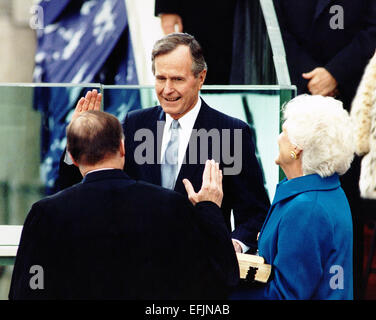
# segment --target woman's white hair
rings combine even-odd
[[[354,156],[355,147],[353,126],[348,112],[344,109],[341,102],[330,97],[304,95],[300,95],[293,99],[285,105],[283,112],[284,112],[285,127],[290,142],[303,150],[302,155],[302,163],[303,175],[314,174],[318,174],[322,177],[330,176],[337,172],[340,175],[344,174],[349,168]]]

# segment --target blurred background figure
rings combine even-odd
[[[168,34],[177,31],[191,34],[202,44],[208,67],[208,73],[205,84],[275,84],[276,78],[272,58],[271,49],[261,8],[258,0],[228,0],[216,2],[193,0],[176,1],[172,0],[155,0],[155,15],[161,17],[161,25],[164,33]]]
[[[371,0],[361,0],[357,1],[347,0],[316,0],[310,1],[274,0],[275,7],[278,17],[286,51],[287,59],[291,80],[298,88],[298,94],[304,93],[319,94],[325,96],[335,96],[344,103],[344,107],[349,110],[364,69],[368,61],[371,57],[376,47],[376,2]]]
[[[198,42],[202,44],[205,58],[208,65],[208,72],[205,84],[228,84],[230,79],[232,51],[232,34],[234,17],[235,3],[233,0],[218,1],[214,3],[212,2],[196,0],[185,0],[181,1],[169,0],[155,0],[155,14],[161,16],[161,25],[165,35],[176,31],[188,33],[194,36]]]
[[[366,68],[356,95],[352,104],[351,113],[355,126],[356,153],[358,154],[357,161],[357,166],[354,171],[355,182],[359,181],[359,185],[360,197],[359,204],[362,209],[359,218],[359,244],[358,244],[359,258],[358,264],[363,267],[363,255],[366,259],[364,273],[359,272],[362,277],[359,281],[360,293],[360,298],[364,298],[367,294],[368,285],[371,280],[370,276],[373,270],[372,264],[375,253],[376,241],[376,175],[375,167],[376,161],[376,52]],[[363,235],[367,230],[370,226],[373,230],[370,237],[369,249],[366,251]]]
[[[356,132],[355,130],[356,144],[356,153],[361,156],[365,155],[361,163],[360,191],[362,198],[372,199],[376,199],[376,171],[373,170],[376,163],[376,78],[376,52],[366,68],[361,82],[351,108],[351,115],[354,121]]]

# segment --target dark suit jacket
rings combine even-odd
[[[297,85],[298,93],[308,93],[307,85],[308,81],[302,78],[301,73],[312,71],[315,67],[325,67],[339,83],[340,98],[344,103],[345,107],[349,109],[365,67],[375,51],[376,45],[376,0],[313,0],[307,1],[285,0],[274,0],[276,11],[278,16],[286,51],[288,65],[292,83]],[[330,8],[335,5],[340,5],[344,11],[344,29],[332,29],[330,25],[331,19],[335,19],[335,12],[330,13]]]
[[[202,100],[201,108],[194,125],[194,129],[204,129],[208,131],[212,129],[218,129],[221,134],[223,129],[230,129],[231,135],[228,143],[221,136],[220,147],[220,159],[216,159],[220,164],[220,168],[232,167],[232,164],[226,165],[226,160],[223,156],[223,144],[231,149],[231,155],[234,155],[234,129],[241,129],[242,136],[240,148],[243,154],[236,155],[241,162],[241,172],[237,175],[225,175],[223,179],[223,186],[224,196],[222,206],[222,210],[227,227],[230,231],[230,216],[232,208],[235,220],[235,228],[232,237],[241,241],[255,250],[257,246],[256,238],[266,216],[269,205],[269,200],[263,184],[263,176],[257,160],[249,126],[241,120],[228,116],[211,108]],[[125,170],[133,179],[146,181],[161,186],[161,171],[158,154],[159,150],[157,138],[157,121],[164,121],[165,115],[161,107],[156,107],[130,112],[126,117],[124,124],[126,159]],[[187,196],[182,180],[186,178],[190,180],[196,192],[201,188],[204,163],[200,161],[200,147],[202,142],[198,141],[197,158],[193,158],[181,167],[174,190]],[[153,143],[153,157],[151,163],[138,164],[135,160],[135,152],[141,144],[145,144],[145,139],[135,141],[135,133],[140,129],[148,129],[154,138]],[[60,163],[59,178],[58,182],[62,188],[66,187],[80,181],[79,172],[76,167],[66,165],[62,159]],[[203,159],[211,159],[213,152],[212,140],[208,140],[208,156]],[[188,153],[193,141],[190,141],[187,152]],[[160,139],[162,138],[163,128],[161,129]],[[237,138],[236,143],[240,142]]]
[[[239,271],[233,247],[219,208],[213,202],[202,202],[193,207],[187,199],[178,193],[151,184],[133,181],[121,170],[105,170],[87,175],[81,183],[40,201],[34,204],[26,219],[14,268],[9,296],[10,299],[167,299],[224,298],[228,288],[236,283]],[[44,271],[44,289],[30,289],[29,282],[32,276],[29,269],[34,265],[40,265]]]
[[[157,16],[162,13],[175,13],[181,15],[183,22],[183,31],[192,35],[196,38],[202,47],[206,61],[208,65],[208,71],[205,84],[229,84],[232,57],[233,35],[233,26],[236,0],[223,0],[213,3],[212,1],[190,0],[155,0],[155,15]]]
[[[224,197],[222,205],[222,209],[227,225],[230,231],[230,219],[231,209],[233,209],[236,227],[231,237],[241,241],[254,249],[256,248],[256,237],[266,216],[269,204],[269,200],[263,185],[263,176],[257,160],[249,126],[241,120],[228,116],[211,108],[203,101],[193,129],[204,129],[208,132],[213,129],[220,132],[220,158],[216,159],[220,164],[220,168],[232,167],[232,164],[227,164],[224,155],[228,146],[232,156],[234,153],[234,143],[240,143],[234,136],[234,129],[241,129],[241,153],[236,155],[241,163],[241,173],[236,175],[226,175],[224,170],[223,187]],[[134,141],[135,132],[142,128],[150,129],[154,137],[158,137],[157,130],[157,121],[165,121],[165,114],[160,106],[152,108],[130,112],[126,117],[124,124],[126,158],[125,171],[136,180],[141,179],[161,186],[161,170],[160,165],[156,164],[159,160],[158,152],[160,148],[160,143],[154,138],[154,157],[152,163],[137,164],[135,160],[135,151],[144,141]],[[215,152],[212,141],[208,140],[208,157],[204,157],[204,161],[200,161],[201,154],[200,149],[203,143],[200,139],[197,143],[197,157],[190,157],[181,168],[175,186],[175,191],[187,195],[182,181],[185,177],[190,180],[196,192],[202,187],[202,176],[206,159],[211,159]],[[231,135],[227,146],[223,147],[227,140],[222,137],[223,130],[230,129]],[[185,155],[190,155],[190,150],[194,142],[192,136]],[[158,138],[163,139],[161,133]]]

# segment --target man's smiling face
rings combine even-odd
[[[193,108],[197,102],[198,98],[198,94],[204,82],[206,74],[206,70],[203,70],[196,79],[192,71],[192,59],[189,47],[184,45],[179,45],[176,49],[166,54],[160,55],[155,58],[155,88],[158,99],[165,113],[168,113],[173,119],[179,119]]]

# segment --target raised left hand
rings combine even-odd
[[[212,160],[207,160],[205,166],[203,174],[203,180],[202,185],[200,191],[196,193],[191,183],[188,179],[183,179],[183,183],[187,192],[189,199],[194,206],[199,202],[204,201],[210,201],[216,203],[220,208],[222,201],[223,197],[222,180],[222,170],[219,169],[219,164]]]

